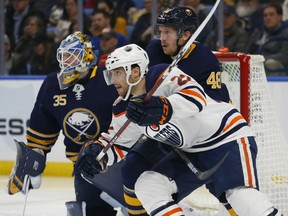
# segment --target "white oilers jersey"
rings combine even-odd
[[[215,101],[205,94],[204,90],[195,80],[178,69],[174,67],[153,95],[166,97],[172,105],[173,113],[169,122],[163,125],[142,127],[130,122],[128,126],[115,142],[116,146],[108,152],[109,159],[109,163],[113,163],[119,160],[114,156],[123,157],[130,150],[120,151],[120,149],[131,148],[143,133],[151,138],[166,144],[174,146],[188,152],[199,152],[209,150],[241,137],[255,136],[245,120],[239,112],[233,105],[223,102],[219,102]],[[124,106],[117,114],[114,114],[109,134],[102,134],[106,140],[110,140],[113,136],[126,121],[126,109],[127,103],[119,102],[119,107]],[[148,75],[145,82],[151,82]],[[110,161],[111,156],[114,162]]]

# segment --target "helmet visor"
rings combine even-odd
[[[172,26],[156,25],[154,29],[154,38],[159,40],[163,40],[172,39],[177,40],[179,38],[179,34],[177,32],[176,28]]]

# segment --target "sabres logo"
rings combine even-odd
[[[96,138],[100,131],[100,125],[98,119],[90,110],[82,108],[76,108],[78,109],[71,110],[65,117],[63,121],[63,130],[64,134],[74,142],[78,144],[82,144],[88,139],[92,139]]]

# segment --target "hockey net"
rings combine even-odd
[[[286,215],[288,215],[288,146],[280,126],[277,115],[274,109],[270,95],[263,62],[264,58],[260,55],[247,55],[240,53],[215,53],[220,63],[222,72],[221,79],[227,85],[232,102],[240,111],[244,117],[249,123],[255,133],[258,146],[257,166],[260,190],[267,194],[272,202]],[[208,208],[211,213],[216,213],[219,206],[218,201],[208,193],[205,189],[201,188],[200,190],[195,191],[196,196],[193,195],[194,191],[185,201],[192,207],[199,209]]]

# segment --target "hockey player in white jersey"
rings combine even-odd
[[[227,199],[235,211],[240,216],[272,216],[281,215],[269,200],[266,195],[258,190],[258,184],[256,164],[257,147],[252,130],[237,109],[228,103],[215,101],[205,94],[202,87],[192,78],[176,67],[171,70],[152,96],[149,101],[145,100],[147,93],[161,77],[168,65],[156,65],[148,70],[149,59],[146,52],[134,43],[117,49],[109,55],[106,64],[107,71],[105,72],[106,82],[114,85],[120,97],[114,104],[113,111],[113,116],[109,131],[101,136],[98,140],[86,143],[79,155],[75,166],[84,176],[104,172],[108,166],[123,159],[139,138],[143,134],[153,139],[182,150],[192,163],[200,170],[208,170],[216,164],[228,153],[227,157],[217,171],[205,179],[200,179],[193,173],[176,153],[172,152],[149,171],[144,172],[138,179],[135,186],[135,193],[149,214],[158,216],[163,215],[179,216],[185,214],[175,200],[175,194],[189,194],[194,190],[205,184],[211,193],[220,200]],[[132,121],[126,128],[101,160],[96,160],[97,156],[128,119]],[[184,190],[183,184],[189,184],[189,191]]]

